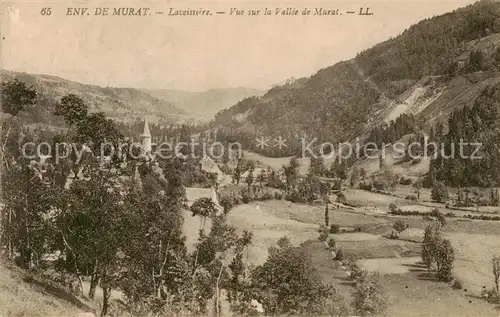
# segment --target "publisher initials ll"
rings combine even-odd
[[[374,15],[372,14],[374,13],[370,12],[370,8],[369,7],[365,8],[361,7],[359,13],[359,15],[367,15],[365,16]]]

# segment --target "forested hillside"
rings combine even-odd
[[[462,188],[472,186],[492,187],[500,185],[500,84],[485,90],[476,101],[473,107],[454,110],[448,121],[448,131],[444,133],[444,128],[440,123],[433,132],[430,139],[444,146],[444,151],[439,151],[437,156],[431,163],[429,177],[430,181],[443,181],[449,186]],[[460,143],[467,144],[462,146],[460,150]]]
[[[438,88],[426,92],[421,98],[430,97],[427,105],[430,110],[425,113],[425,108],[410,111],[418,117],[419,111],[426,115],[423,119],[427,121],[442,114],[442,108],[451,108],[446,113],[451,112],[456,107],[473,104],[480,92],[496,82],[492,79],[499,78],[500,48],[499,34],[500,30],[500,3],[482,1],[475,4],[444,15],[422,21],[408,29],[398,36],[360,53],[352,60],[340,62],[330,67],[321,70],[309,78],[303,78],[291,83],[273,88],[260,98],[254,97],[243,100],[231,108],[218,113],[215,118],[215,124],[230,132],[248,134],[247,139],[252,140],[258,135],[281,136],[291,139],[305,135],[310,138],[317,137],[320,141],[339,142],[348,141],[371,130],[375,126],[382,126],[386,123],[379,114],[396,105],[405,97],[421,87],[415,87],[431,75]],[[459,89],[449,90],[456,77],[462,78],[462,85]],[[472,87],[471,93],[461,96],[457,105],[453,98]],[[444,92],[454,96],[446,100],[437,98]],[[272,150],[263,154],[276,155]],[[440,103],[436,103],[431,97],[436,97]],[[249,142],[248,147],[256,146]]]
[[[143,119],[145,115],[148,115],[156,120],[170,123],[189,120],[189,114],[183,110],[176,107],[166,101],[154,97],[143,91],[131,88],[100,87],[95,85],[87,85],[71,81],[54,76],[22,73],[1,70],[0,74],[3,82],[8,81],[15,78],[35,87],[38,92],[37,99],[37,103],[44,106],[34,108],[23,114],[24,119],[31,123],[44,123],[49,125],[58,126],[62,125],[62,121],[53,114],[57,102],[64,96],[71,93],[81,97],[89,106],[91,112],[102,112],[115,121],[126,122],[132,121],[136,119]]]

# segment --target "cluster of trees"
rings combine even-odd
[[[223,290],[234,313],[244,315],[256,312],[251,303],[253,299],[259,300],[269,314],[301,314],[346,315],[346,309],[341,299],[332,287],[322,283],[318,273],[304,252],[284,242],[269,250],[269,257],[263,265],[254,268],[247,265],[247,256],[252,234],[246,231],[240,234],[225,221],[231,206],[220,215],[211,199],[201,198],[193,203],[190,208],[194,216],[200,217],[199,238],[193,252],[188,252],[182,232],[183,218],[182,209],[187,207],[184,186],[187,161],[180,158],[160,159],[154,163],[146,160],[134,160],[126,156],[111,155],[111,160],[102,161],[91,151],[80,160],[71,154],[57,161],[50,158],[44,163],[26,160],[18,148],[23,142],[47,137],[25,129],[12,128],[4,136],[2,191],[4,204],[0,214],[2,246],[9,258],[24,268],[34,270],[57,281],[72,280],[77,286],[74,291],[82,293],[84,280],[89,279],[90,284],[88,297],[93,299],[99,286],[102,290],[101,316],[109,315],[112,291],[119,290],[124,294],[127,310],[136,315],[157,314],[174,315],[178,314],[205,315],[211,312],[220,317]],[[123,137],[114,123],[103,115],[89,113],[85,103],[73,95],[67,95],[57,106],[56,113],[64,119],[67,130],[43,140],[55,143],[61,140],[72,140],[80,149],[84,145],[96,150],[103,141],[124,142]],[[18,82],[2,83],[2,92],[9,104],[5,109],[14,117],[28,107],[36,107],[36,90]],[[292,162],[287,183],[290,188],[297,186],[297,165]],[[205,225],[209,218],[212,224],[208,230]],[[260,181],[249,178],[248,185]]]
[[[500,48],[496,48],[496,49],[492,51],[472,50],[469,53],[467,62],[461,70],[457,62],[453,62],[449,64],[449,68],[446,70],[448,76],[452,76],[458,73],[476,72],[483,71],[498,71],[500,68]]]
[[[376,127],[370,131],[365,143],[372,142],[378,146],[379,150],[383,144],[391,144],[399,140],[404,136],[410,134],[418,132],[420,128],[419,124],[414,116],[410,114],[402,114],[394,120],[389,123],[382,126]]]
[[[446,74],[455,69],[449,65],[455,64],[455,58],[465,51],[467,42],[495,33],[500,32],[498,3],[487,1],[482,1],[473,5],[430,19],[426,19],[412,26],[399,36],[363,52],[356,57],[357,61],[365,71],[367,76],[373,75],[375,80],[383,84],[390,95],[395,96],[409,87],[412,82],[402,85],[394,85],[406,79],[412,79],[417,80],[427,75]],[[477,58],[473,59],[474,67],[477,67]]]
[[[273,88],[260,98],[256,97],[247,98],[231,108],[221,111],[216,115],[214,123],[227,127],[231,134],[235,136],[236,132],[241,130],[242,121],[258,127],[258,134],[247,128],[246,132],[248,143],[243,145],[257,152],[271,156],[295,155],[300,154],[303,139],[308,145],[315,137],[318,143],[343,141],[359,134],[362,130],[370,112],[369,105],[376,103],[379,93],[370,87],[356,67],[347,62],[343,62],[322,70],[308,79],[296,84]],[[256,148],[255,138],[260,136],[269,137],[271,141],[280,136],[287,141],[287,148],[274,147]]]
[[[395,239],[396,239],[399,237],[400,233],[409,228],[409,225],[407,224],[402,220],[398,220],[394,222],[393,226],[393,230],[391,233],[390,238]],[[393,204],[391,204],[390,207],[391,212],[395,212],[393,210]]]
[[[355,287],[353,306],[357,315],[362,316],[383,315],[387,308],[387,297],[383,286],[381,282],[381,276],[377,273],[371,273],[361,269],[354,259],[350,258],[344,261],[344,257],[342,249],[338,248],[336,242],[333,238],[330,238],[327,243],[329,249],[335,253],[335,260],[342,262],[348,267],[349,278],[355,282]],[[320,232],[319,241],[326,243],[326,239],[328,238],[328,227],[321,227]],[[332,224],[332,229],[335,227]]]
[[[5,103],[4,111],[13,116],[3,139],[2,163],[3,175],[2,180],[3,206],[1,215],[2,229],[2,242],[8,257],[24,268],[36,270],[50,276],[68,274],[79,281],[80,287],[84,276],[90,276],[90,290],[88,296],[92,298],[98,285],[103,289],[103,295],[101,315],[107,315],[111,290],[119,287],[126,296],[131,308],[141,306],[144,301],[163,302],[171,295],[184,301],[194,301],[193,290],[198,288],[194,273],[203,266],[192,264],[192,255],[187,254],[181,229],[183,220],[181,210],[186,197],[182,183],[182,163],[177,159],[160,162],[160,172],[154,172],[151,166],[137,162],[115,157],[106,166],[92,153],[80,160],[71,155],[57,161],[50,159],[44,164],[27,160],[19,150],[24,141],[45,137],[14,125],[16,116],[28,107],[36,107],[36,91],[22,82],[16,80],[2,83],[2,93]],[[101,113],[89,114],[83,101],[74,95],[69,95],[62,98],[56,109],[56,114],[62,116],[67,124],[67,131],[50,139],[38,140],[53,142],[70,139],[80,147],[85,144],[92,149],[97,149],[103,141],[118,141],[121,137],[114,123]],[[134,169],[139,164],[139,180]],[[216,253],[220,249],[211,247]]]
[[[449,199],[449,195],[448,190],[445,184],[441,182],[435,182],[433,185],[431,192],[431,199],[435,201],[440,203],[444,203]]]
[[[217,141],[222,143],[227,148],[230,143],[238,143],[243,149],[250,150],[268,157],[278,157],[300,155],[302,147],[301,138],[297,135],[284,135],[277,134],[273,135],[269,134],[258,134],[248,131],[240,129],[239,128],[241,124],[237,121],[229,124],[226,124],[224,120],[220,118],[210,124],[212,127],[217,126]],[[286,142],[286,147],[282,146],[280,147],[277,141],[279,136],[282,136],[282,140]],[[256,141],[261,138],[266,142],[266,146],[261,145]],[[224,121],[224,125],[219,125],[221,120]],[[222,110],[222,114],[225,111],[231,111],[229,110]],[[238,109],[237,106],[234,106],[233,108]]]
[[[287,237],[283,237],[278,242],[276,247],[270,247],[268,260],[261,266],[254,268],[252,281],[255,291],[255,296],[262,304],[266,312],[272,315],[311,315],[337,316],[348,315],[349,311],[344,300],[331,285],[324,283],[310,259],[306,254],[303,247],[293,247]],[[358,266],[351,275],[351,279],[357,284],[353,296],[353,306],[357,315],[364,316],[383,314],[387,308],[387,299],[381,281],[380,275],[360,270]],[[335,249],[335,241],[329,240],[329,246]],[[350,264],[356,264],[352,260]],[[341,251],[337,250],[339,255]]]
[[[57,103],[53,97],[51,91],[36,90],[36,95],[33,99],[38,106],[36,107],[26,107],[16,115],[18,121],[21,121],[26,124],[39,123],[48,124],[59,127],[64,126],[64,120],[54,114],[55,108]],[[17,85],[23,85],[26,87],[26,82],[36,82],[31,75],[22,73],[17,74],[16,77],[12,77],[7,73],[1,73],[4,75],[4,81],[8,80],[11,84],[11,88],[5,87],[3,89],[13,89]],[[3,113],[11,113],[6,107]],[[29,95],[17,96],[21,98],[25,98]],[[10,104],[13,100],[7,100]],[[33,87],[31,87],[34,92],[35,90]]]
[[[283,238],[278,241],[278,247],[270,247],[268,261],[261,266],[256,267],[253,273],[253,281],[256,292],[256,297],[262,304],[266,313],[273,315],[325,315],[336,316],[349,314],[342,298],[331,285],[325,284],[309,258],[301,247],[295,247],[291,245],[287,238]]]
[[[498,255],[494,255],[491,262],[492,266],[493,280],[494,284],[494,288],[492,289],[487,289],[483,286],[482,294],[481,295],[489,302],[495,304],[499,304],[500,302],[500,258]]]
[[[224,216],[217,216],[212,201],[197,201],[193,206],[193,213],[204,219],[212,217],[212,227],[208,233],[200,229],[199,242],[191,255],[187,252],[182,231],[183,216],[181,212],[186,200],[183,184],[183,162],[178,158],[158,161],[159,166],[115,156],[105,164],[91,152],[79,161],[72,154],[57,160],[50,159],[45,163],[29,161],[19,151],[20,145],[27,140],[32,140],[42,136],[30,134],[28,130],[10,130],[4,136],[2,191],[3,207],[1,211],[2,243],[8,257],[23,268],[34,270],[56,280],[61,276],[70,276],[79,286],[74,290],[81,292],[84,278],[90,278],[89,298],[94,298],[96,288],[100,286],[103,292],[101,316],[108,315],[111,292],[116,289],[123,291],[129,311],[139,314],[169,312],[174,314],[182,310],[202,314],[206,313],[209,300],[219,301],[221,288],[231,289],[234,298],[238,298],[243,252],[251,240],[251,233],[245,232],[240,237],[225,223]],[[113,122],[101,114],[89,114],[83,101],[73,94],[62,98],[56,109],[56,114],[63,117],[68,128],[65,133],[43,141],[55,142],[70,139],[80,147],[84,145],[96,150],[103,141],[123,141]],[[5,110],[14,117],[28,106],[36,107],[36,91],[22,82],[14,81],[2,83],[2,94],[7,102]],[[220,305],[215,304],[215,309],[220,310]]]
[[[341,62],[322,70],[310,77],[298,80],[292,84],[274,87],[261,97],[253,97],[243,100],[231,108],[221,111],[216,115],[214,123],[227,127],[231,135],[235,135],[236,131],[245,135],[244,147],[269,156],[297,155],[301,145],[295,141],[305,136],[308,144],[314,137],[320,142],[340,142],[351,141],[354,137],[363,133],[365,124],[372,115],[374,105],[381,100],[394,98],[424,76],[454,74],[458,69],[456,58],[466,51],[468,42],[488,35],[500,32],[500,12],[498,3],[487,1],[482,2],[430,19],[426,19],[411,27],[400,35],[363,52],[351,61]],[[498,70],[500,50],[491,53],[476,51],[471,52],[468,65],[460,71],[471,72],[490,69]],[[404,118],[398,126],[382,127],[373,132],[371,139],[378,143],[385,139],[392,140],[405,134],[413,128],[414,124],[410,118]],[[275,137],[280,136],[289,140],[290,146],[284,149],[275,147],[257,148],[254,139],[261,135]],[[243,124],[246,128],[244,133],[240,128]]]
[[[431,160],[428,184],[440,180],[449,186],[460,188],[475,186],[486,187],[495,187],[500,185],[500,166],[498,146],[499,132],[498,125],[500,121],[500,86],[498,84],[485,89],[477,99],[473,106],[455,110],[451,115],[448,121],[448,130],[445,134],[442,124],[438,125],[431,136],[430,141],[438,143],[444,149],[437,151],[435,159]],[[460,143],[476,145],[464,145],[461,154]],[[481,145],[476,153],[477,145]]]
[[[212,200],[197,201],[192,205],[193,214],[204,220],[212,217],[212,226],[208,235],[201,226],[199,241],[193,254],[187,253],[182,232],[183,216],[181,212],[185,199],[184,189],[178,167],[182,163],[176,160],[162,164],[161,172],[157,173],[146,166],[141,169],[140,180],[115,165],[105,169],[95,161],[83,164],[85,175],[74,180],[69,188],[61,188],[49,172],[40,178],[30,166],[18,165],[8,171],[3,186],[5,193],[5,207],[2,215],[3,239],[6,243],[11,258],[22,267],[43,272],[50,269],[55,271],[54,275],[65,273],[79,279],[90,276],[90,290],[88,296],[92,299],[99,284],[103,291],[101,317],[108,313],[109,299],[113,289],[120,289],[126,297],[128,308],[139,315],[150,313],[188,311],[195,314],[206,314],[210,300],[220,301],[220,289],[230,289],[239,296],[237,281],[239,272],[230,268],[242,266],[242,253],[251,241],[251,233],[245,233],[241,236],[236,235],[235,229],[227,225],[223,216],[216,216]]]
[[[489,194],[488,196],[484,195],[479,189],[459,188],[456,198],[455,205],[459,207],[470,207],[475,205],[478,212],[479,210],[479,206],[499,206],[499,190],[497,189],[490,188]]]
[[[290,161],[289,165],[283,167],[285,179],[285,199],[295,203],[301,203],[312,204],[317,199],[322,199],[326,205],[326,210],[328,210],[328,202],[329,204],[328,196],[331,190],[330,184],[321,181],[319,177],[321,175],[317,169],[323,170],[323,164],[320,160],[320,166],[314,164],[314,160],[311,161],[311,167],[308,175],[302,177],[299,173],[299,165],[298,160],[293,156]],[[324,217],[328,217],[327,211]]]
[[[433,221],[425,227],[424,238],[422,244],[422,262],[430,269],[435,268],[436,279],[448,282],[453,278],[452,274],[453,264],[455,260],[455,253],[450,241],[443,238],[442,227],[443,226],[442,222],[437,221]]]
[[[356,290],[354,296],[354,304],[356,312],[359,316],[366,316],[381,315],[385,313],[387,309],[387,298],[381,283],[381,275],[378,273],[369,273],[366,271],[361,271],[356,278]]]
[[[189,124],[185,123],[179,124],[162,124],[162,122],[154,123],[149,121],[149,126],[151,134],[154,138],[158,138],[160,141],[178,138],[179,141],[188,142],[191,136],[198,133],[201,133],[209,128],[204,124]],[[139,118],[132,122],[117,122],[115,123],[120,132],[125,136],[137,138],[139,136],[143,133],[144,123],[143,119]]]

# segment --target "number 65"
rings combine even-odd
[[[51,15],[51,8],[49,7],[45,7],[41,9],[40,14],[43,15]]]

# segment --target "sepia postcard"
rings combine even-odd
[[[218,0],[72,1],[52,0],[2,0],[0,8],[0,317],[211,316],[500,316],[500,0],[354,0]]]

